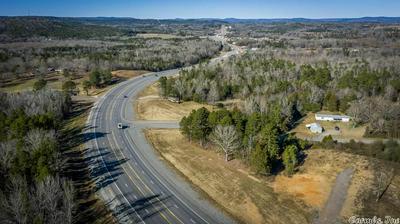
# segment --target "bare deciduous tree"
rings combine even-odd
[[[233,153],[233,151],[239,148],[240,146],[240,140],[238,135],[234,126],[227,126],[217,125],[215,128],[211,138],[213,142],[219,146],[225,153],[225,160],[228,161],[228,156]]]
[[[183,80],[182,80],[179,78],[175,80],[174,87],[177,91],[179,102],[181,101],[183,96],[185,92],[185,86]]]
[[[219,91],[217,85],[218,84],[214,81],[212,81],[210,85],[210,91],[208,93],[208,102],[213,103],[214,103],[219,100]]]
[[[382,171],[377,174],[374,192],[376,196],[376,201],[378,202],[389,187],[392,181],[394,176],[394,172],[393,167],[391,170],[386,172]]]

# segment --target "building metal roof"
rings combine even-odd
[[[339,119],[346,118],[350,119],[350,116],[344,115],[337,115],[321,114],[315,114],[316,117],[327,117],[335,119]]]

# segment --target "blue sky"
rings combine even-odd
[[[71,16],[76,17],[85,16],[89,17],[96,16],[105,16],[147,18],[229,18],[231,17],[238,18],[295,18],[299,17],[310,18],[334,18],[376,16],[400,16],[400,0],[240,0],[198,0],[194,1],[174,0],[68,0],[63,1],[59,0],[0,0],[0,15],[4,16],[25,15],[62,16]]]

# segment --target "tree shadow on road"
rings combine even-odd
[[[165,195],[164,197],[159,194],[157,194],[140,198],[129,203],[126,202],[126,198],[130,198],[131,193],[126,195],[125,197],[121,196],[116,197],[115,199],[119,199],[119,201],[125,201],[125,203],[120,204],[116,206],[113,212],[117,219],[122,222],[127,219],[132,221],[135,223],[141,222],[142,220],[145,221],[150,218],[158,214],[167,209],[166,204],[167,200],[171,197]]]
[[[113,217],[111,212],[104,202],[97,197],[95,193],[100,185],[102,187],[109,185],[121,174],[120,169],[120,165],[124,163],[124,160],[116,160],[109,156],[110,152],[105,149],[95,149],[86,147],[85,143],[96,138],[104,137],[108,133],[96,132],[92,131],[94,127],[86,125],[86,122],[92,103],[73,102],[73,108],[64,124],[60,134],[61,152],[65,161],[66,161],[62,170],[62,175],[73,181],[76,194],[76,198],[77,206],[75,216],[75,223],[115,223],[115,217]],[[100,163],[102,157],[110,158],[103,163]],[[108,173],[107,169],[112,172]]]

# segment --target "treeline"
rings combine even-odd
[[[99,39],[107,37],[128,35],[133,33],[125,29],[117,28],[109,26],[85,24],[79,21],[65,20],[53,17],[0,17],[0,42],[13,42],[16,40],[20,41],[30,39],[43,37],[61,39],[73,38],[82,39],[91,39],[89,38]]]
[[[110,18],[90,17],[84,18],[62,17],[43,17],[39,16],[11,17],[0,17],[0,41],[12,41],[24,39],[30,39],[42,37],[62,39],[70,38],[89,39],[104,39],[117,36],[130,36],[142,33],[154,33],[171,34],[183,36],[200,36],[213,35],[215,30],[219,28],[221,24],[226,24],[226,22],[217,20],[175,19],[162,20],[154,19],[117,18]]]
[[[78,72],[87,72],[98,68],[104,70],[110,70],[127,69],[157,71],[175,68],[197,63],[198,62],[209,58],[218,53],[222,48],[222,44],[208,39],[193,38],[187,39],[162,39],[132,38],[124,41],[106,42],[95,42],[82,41],[82,43],[74,41],[75,46],[70,46],[67,41],[57,45],[38,42],[37,45],[32,43],[28,44],[21,43],[18,47],[6,47],[0,48],[0,73],[5,77],[18,75],[30,72],[34,74],[43,74],[47,73],[49,68],[63,69],[67,69]]]
[[[360,61],[355,64],[332,65],[326,62],[311,64],[297,64],[288,60],[278,59],[261,52],[246,54],[215,66],[204,65],[188,70],[182,70],[179,77],[166,80],[160,79],[161,94],[165,96],[173,96],[185,100],[193,100],[197,102],[203,102],[214,103],[221,100],[236,98],[243,100],[243,110],[247,115],[256,112],[268,114],[274,106],[279,104],[281,115],[286,120],[286,124],[290,127],[303,115],[311,111],[316,112],[322,110],[346,113],[354,118],[355,125],[368,124],[368,135],[400,138],[400,87],[398,79],[400,75],[400,67],[390,67],[378,69],[371,68],[367,62]]]
[[[59,129],[62,121],[70,106],[69,96],[60,92],[48,90],[40,90],[40,91],[11,94],[0,94],[0,101],[0,214],[0,223],[73,223],[74,210],[76,206],[74,189],[72,183],[63,176],[63,170],[65,163],[61,150],[59,139]]]
[[[224,109],[210,112],[204,107],[197,110],[193,110],[187,117],[182,118],[180,125],[181,132],[191,141],[198,141],[202,147],[211,142],[213,143],[224,152],[227,161],[233,156],[243,161],[251,167],[256,172],[262,174],[269,174],[279,172],[284,165],[286,173],[290,175],[294,173],[298,164],[302,159],[302,150],[307,147],[307,142],[297,139],[291,135],[285,134],[286,127],[283,126],[282,118],[277,107],[271,113],[265,114],[255,112],[249,115],[241,112],[237,108],[231,111]]]
[[[355,154],[391,161],[400,163],[400,145],[398,141],[393,140],[389,140],[385,142],[378,140],[370,144],[359,142],[352,140],[348,143],[341,143],[336,141],[330,136],[326,136],[321,143],[316,143],[314,147],[320,147],[328,149],[332,149],[341,150]]]

